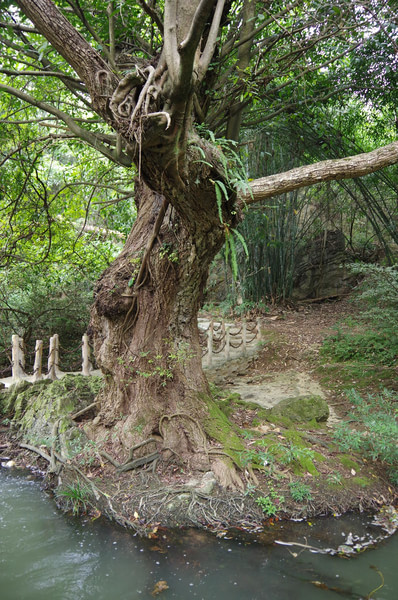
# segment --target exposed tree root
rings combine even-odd
[[[157,451],[143,457],[135,459],[135,460],[127,463],[117,468],[118,472],[121,473],[132,470],[156,460],[160,457],[159,453]]]
[[[98,406],[98,401],[95,401],[86,407],[75,413],[69,417],[73,420],[83,415]]]

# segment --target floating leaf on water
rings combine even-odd
[[[329,589],[327,585],[325,583],[318,581],[313,581],[309,582],[311,583],[317,587],[323,589]]]
[[[155,585],[151,595],[156,596],[160,593],[170,588],[165,580],[161,580],[155,584]]]

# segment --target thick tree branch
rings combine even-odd
[[[114,8],[114,4],[112,1],[108,3],[107,10],[108,19],[109,39],[109,55],[108,53],[110,63],[112,68],[116,69],[115,56],[115,47],[116,43],[115,38],[115,29]]]
[[[180,67],[180,56],[178,51],[177,38],[177,0],[166,0],[164,12],[164,54],[168,70],[172,81],[175,86],[178,82],[178,75]]]
[[[244,205],[261,201],[267,198],[319,183],[334,180],[351,179],[372,173],[382,168],[398,163],[398,141],[370,152],[364,153],[341,159],[326,160],[317,163],[296,168],[279,174],[257,179],[249,183],[250,190],[240,194],[239,203]]]
[[[185,54],[194,55],[195,53],[211,10],[214,4],[215,0],[201,0],[196,10],[188,33],[185,39],[180,43],[179,48],[180,53]]]
[[[217,42],[217,40],[220,24],[225,3],[225,0],[218,0],[216,8],[207,41],[206,40],[206,45],[202,53],[199,61],[198,76],[198,82],[202,81],[213,56]]]
[[[34,24],[41,33],[71,66],[86,84],[91,94],[101,93],[101,84],[97,76],[97,72],[106,72],[114,88],[117,84],[117,78],[109,69],[108,65],[71,24],[57,8],[51,0],[17,0],[17,3],[25,14]]]

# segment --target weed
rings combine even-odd
[[[358,289],[360,293],[356,298],[360,308],[355,320],[350,319],[345,322],[346,328],[337,328],[336,333],[325,340],[320,353],[336,361],[348,361],[365,362],[373,364],[394,365],[398,355],[398,337],[397,333],[398,317],[398,268],[394,267],[384,267],[379,265],[359,264],[349,265],[353,273],[364,277]],[[357,331],[351,332],[354,327]]]
[[[299,481],[289,483],[290,492],[292,497],[295,502],[299,502],[308,501],[312,500],[311,492],[309,486]]]
[[[287,465],[293,462],[300,462],[308,460],[313,460],[315,456],[314,452],[308,448],[297,446],[299,445],[291,444],[288,446],[284,446],[280,445],[282,453],[280,460],[281,463]]]
[[[343,485],[342,476],[340,473],[336,472],[328,474],[327,479],[326,478],[328,485],[334,486],[332,485]]]
[[[87,510],[87,506],[89,503],[89,496],[90,496],[88,488],[84,486],[77,480],[76,483],[67,485],[65,489],[57,491],[56,495],[65,499],[67,508],[72,510],[73,515],[78,515],[83,512],[84,514]]]
[[[269,517],[275,516],[280,510],[285,500],[284,496],[277,493],[271,485],[269,488],[269,494],[266,496],[262,496],[258,497],[255,501],[262,509],[265,514]]]
[[[244,495],[247,496],[253,496],[256,490],[256,485],[248,483],[245,490]]]
[[[247,466],[249,464],[256,468],[263,468],[268,467],[272,471],[275,464],[275,458],[272,453],[265,449],[256,447],[251,449],[246,449],[240,453],[241,460],[243,466]]]
[[[270,498],[269,496],[264,497],[262,496],[257,498],[255,502],[260,506],[265,514],[269,517],[275,516],[277,514],[278,510],[278,509],[274,503]]]
[[[340,448],[345,451],[357,451],[367,458],[384,462],[392,472],[398,468],[398,448],[396,442],[398,438],[398,410],[397,405],[398,393],[386,390],[377,395],[369,395],[365,401],[356,390],[351,390],[347,395],[352,404],[352,409],[347,418],[358,425],[354,429],[346,422],[340,424],[335,428],[334,436]]]

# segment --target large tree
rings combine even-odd
[[[4,56],[0,89],[14,97],[17,112],[29,105],[35,107],[38,119],[48,118],[70,136],[77,136],[119,165],[137,168],[135,196],[137,219],[121,255],[103,274],[97,286],[91,325],[96,357],[105,376],[105,389],[101,398],[100,421],[103,427],[114,427],[126,448],[156,434],[158,452],[165,458],[173,457],[195,469],[220,471],[220,455],[210,451],[206,434],[218,435],[209,415],[208,385],[202,370],[197,321],[197,314],[210,263],[226,239],[230,239],[246,205],[320,181],[360,176],[398,161],[398,141],[363,155],[320,162],[240,185],[233,153],[218,137],[237,141],[242,127],[258,125],[310,102],[324,103],[334,94],[354,92],[344,68],[375,32],[390,43],[389,3],[338,1],[330,4],[313,0],[294,0],[290,3],[248,0],[124,0],[105,3],[89,0],[17,0],[18,9],[11,2],[1,2]]]

